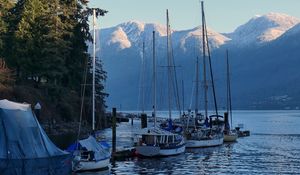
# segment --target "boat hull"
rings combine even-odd
[[[168,156],[177,155],[185,152],[185,145],[182,145],[176,148],[168,149],[160,149],[160,156]]]
[[[110,161],[110,158],[106,158],[108,159],[104,159],[99,161],[80,161],[75,165],[73,162],[73,168],[72,166],[73,171],[77,172],[80,171],[91,171],[95,170],[108,169]]]
[[[238,136],[238,134],[234,134],[226,135],[225,133],[224,138],[224,142],[235,142],[237,140]]]
[[[196,148],[209,147],[218,146],[223,144],[223,137],[214,139],[202,140],[186,140],[186,148]]]
[[[142,156],[149,157],[166,156],[171,156],[178,155],[185,152],[185,146],[184,144],[177,147],[171,148],[161,148],[157,146],[137,146],[136,149],[137,153]]]

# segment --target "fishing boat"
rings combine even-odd
[[[234,142],[237,140],[238,136],[238,134],[236,130],[230,128],[234,125],[232,125],[232,112],[231,95],[230,77],[230,76],[228,52],[228,50],[226,50],[226,55],[227,79],[227,111],[224,115],[225,121],[224,138],[224,142]],[[229,119],[228,115],[230,115],[230,125],[229,123]]]
[[[92,89],[93,87],[92,94],[92,128],[93,132],[92,133],[89,137],[85,139],[79,140],[74,144],[70,146],[67,150],[73,153],[72,170],[76,172],[81,171],[88,171],[95,170],[108,169],[110,163],[110,159],[111,155],[110,150],[102,144],[96,140],[94,133],[95,133],[95,69],[96,63],[95,65],[96,58],[95,35],[96,15],[96,11],[97,10],[93,9],[93,80]],[[82,102],[83,104],[83,99]],[[80,133],[80,128],[79,131]]]
[[[237,128],[236,126],[235,129],[237,131],[238,137],[245,137],[250,136],[250,130],[240,130],[244,128],[244,124],[238,124]]]
[[[172,133],[172,132],[164,130],[161,128],[157,126],[156,113],[156,72],[155,49],[155,31],[153,31],[153,100],[154,98],[153,103],[154,103],[153,108],[154,126],[150,128],[150,127],[142,129],[137,135],[137,140],[138,140],[137,144],[136,149],[138,155],[148,157],[167,156],[171,156],[180,154],[184,152],[185,150],[185,144],[184,139],[181,135]]]
[[[209,47],[207,31],[204,10],[204,5],[201,1],[202,17],[202,42],[203,50],[202,48],[203,58],[203,69],[204,91],[204,115],[200,114],[198,110],[199,88],[199,62],[197,56],[196,73],[196,84],[195,107],[195,111],[193,115],[190,109],[187,115],[183,117],[184,126],[185,126],[184,132],[186,140],[186,148],[192,148],[205,147],[218,146],[223,144],[223,137],[224,121],[220,118],[224,118],[218,114],[218,109],[217,105],[212,68],[210,51]],[[210,77],[212,85],[212,89],[214,102],[215,114],[210,116],[208,114],[208,92],[207,69],[207,64],[206,62],[208,58]]]

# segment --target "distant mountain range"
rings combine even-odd
[[[268,14],[254,17],[231,33],[218,33],[209,28],[208,31],[210,45],[212,52],[213,69],[216,81],[217,94],[218,104],[220,108],[226,107],[225,62],[225,49],[229,50],[230,65],[232,78],[233,108],[240,109],[299,109],[300,103],[300,19],[285,14],[275,13]],[[166,60],[166,26],[160,24],[137,22],[139,21],[129,21],[110,28],[101,29],[99,37],[101,46],[100,52],[97,53],[98,57],[104,62],[104,68],[108,73],[108,78],[106,84],[106,89],[109,94],[108,101],[108,106],[122,107],[122,110],[136,110],[140,108],[141,100],[141,93],[145,91],[145,102],[146,108],[150,110],[152,105],[151,91],[152,43],[152,30],[156,31],[156,43],[159,82],[166,82],[166,77],[164,67]],[[193,83],[195,82],[195,65],[197,55],[201,61],[202,43],[201,26],[188,30],[172,30],[172,39],[173,53],[176,61],[180,93],[182,92],[181,79],[184,83],[184,93],[185,109],[189,107],[191,100]],[[142,47],[143,41],[145,44],[145,58],[146,70],[144,74],[146,79],[145,83],[141,83]],[[159,95],[159,106],[161,110],[166,109],[167,104],[164,91],[161,91]],[[160,83],[157,89],[166,89],[165,83]],[[200,76],[203,76],[201,72],[202,67],[200,67]],[[203,102],[201,95],[199,100]]]

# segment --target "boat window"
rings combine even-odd
[[[145,143],[147,144],[151,144],[151,145],[155,144],[155,141],[154,136],[151,135],[147,136],[149,135],[145,136]]]
[[[157,138],[157,142],[160,143],[162,143],[162,137],[160,136],[155,137]]]
[[[173,141],[172,136],[173,135],[166,137],[169,139],[167,140],[169,144],[170,143]]]

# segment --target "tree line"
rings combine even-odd
[[[0,74],[0,83],[7,86],[13,86],[32,87],[40,92],[45,97],[45,101],[54,104],[55,112],[59,112],[62,117],[72,121],[73,115],[77,116],[78,108],[82,94],[84,79],[86,74],[86,82],[91,82],[91,61],[87,43],[92,41],[89,25],[89,18],[92,14],[92,9],[88,8],[88,0],[19,0],[15,1],[9,0],[0,0],[0,59],[4,61],[6,66],[5,68],[10,70],[6,75],[11,74],[9,77],[14,79],[13,83],[6,80]],[[106,73],[102,68],[102,63],[98,60],[96,78],[97,100],[98,112],[104,112],[105,108],[105,98],[107,95],[104,91],[104,84],[106,77]],[[96,9],[97,16],[104,16],[107,11],[100,9]],[[85,94],[89,97],[91,96],[91,86],[87,86]],[[87,103],[90,104],[90,98],[85,98]]]

